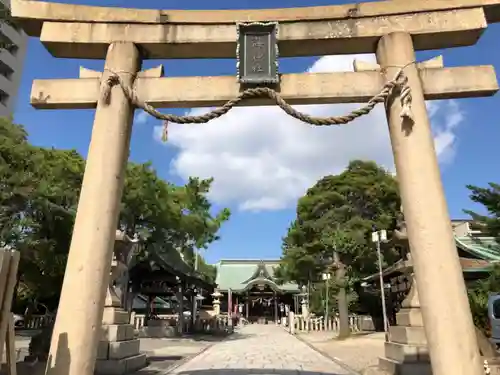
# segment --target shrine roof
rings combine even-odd
[[[498,261],[491,261],[480,259],[475,259],[460,257],[459,260],[464,274],[469,274],[485,272],[490,272],[493,266]],[[411,271],[413,266],[411,260],[407,260],[401,259],[392,265],[388,267],[383,270],[383,274],[384,280],[401,274],[406,274]],[[363,281],[368,283],[373,282],[378,282],[380,274],[376,273],[371,275],[364,278]]]
[[[459,257],[463,272],[467,274],[469,273],[488,272],[490,271],[494,264],[500,262],[500,245],[493,237],[471,236],[463,236],[459,237],[455,236],[455,241],[457,248],[462,250],[480,259],[461,257]],[[393,276],[399,273],[403,273],[412,266],[410,261],[402,259],[401,260],[383,270],[384,277]],[[364,281],[371,281],[378,280],[378,273],[365,277]]]
[[[220,291],[226,291],[230,289],[234,292],[247,290],[254,285],[267,283],[272,288],[285,292],[298,293],[299,291],[298,285],[293,283],[286,283],[279,286],[274,278],[274,270],[279,264],[279,260],[247,259],[227,259],[220,261],[217,265],[217,274],[216,283]]]
[[[181,255],[177,250],[170,248],[162,248],[159,246],[152,246],[149,250],[145,258],[139,261],[132,267],[143,274],[147,273],[148,274],[157,271],[163,271],[176,276],[200,287],[209,288],[213,287],[212,283],[208,281],[204,275],[196,271],[188,264],[184,261]],[[131,274],[135,274],[135,270],[131,269]]]
[[[457,247],[470,254],[478,257],[484,260],[495,261],[500,261],[500,244],[493,237],[473,236],[465,236],[461,237],[455,237],[455,240]]]

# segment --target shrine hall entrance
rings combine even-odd
[[[260,260],[242,259],[240,260],[221,260],[217,265],[217,274],[216,283],[223,296],[221,300],[221,312],[225,312],[229,315],[246,319],[251,323],[267,324],[279,322],[283,318],[287,316],[290,311],[295,311],[295,296],[300,292],[297,284],[289,283],[279,284],[274,276],[274,271],[280,260]]]
[[[268,285],[259,285],[251,288],[246,296],[244,306],[244,316],[250,323],[267,324],[281,321],[282,318],[286,317],[289,311],[294,311],[294,297],[290,294],[278,294],[280,291],[275,291]]]

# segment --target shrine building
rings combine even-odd
[[[495,264],[500,263],[500,245],[495,239],[483,233],[483,226],[471,220],[451,220],[456,248],[462,269],[464,279],[467,286],[473,285],[475,281],[487,278],[490,274]],[[411,284],[413,268],[406,229],[396,236],[383,246],[399,248],[401,259],[383,270],[383,278],[386,285],[386,295],[391,325],[396,321],[395,312],[401,308],[401,304],[409,291]],[[376,273],[365,278],[363,285],[366,290],[380,290],[379,274]]]
[[[221,312],[226,312],[230,315],[238,315],[244,317],[251,323],[261,323],[265,324],[277,322],[286,315],[288,311],[297,311],[299,307],[300,290],[297,284],[289,283],[279,285],[274,276],[274,270],[279,264],[279,260],[231,259],[229,260],[222,260],[216,265],[217,269],[216,283],[219,291],[223,296],[221,300]]]

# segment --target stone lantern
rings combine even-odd
[[[299,295],[302,297],[301,302],[301,310],[303,318],[306,319],[309,317],[308,302],[308,295],[306,286],[303,286],[302,289],[302,293]]]
[[[222,297],[222,294],[216,289],[211,295],[213,298],[213,306],[214,312],[216,316],[220,315],[220,297]]]
[[[127,300],[128,280],[128,272],[133,260],[140,248],[140,240],[137,235],[131,238],[118,229],[115,236],[115,241],[109,281],[107,287],[105,305],[103,313],[102,329],[103,335],[98,345],[95,373],[99,375],[115,374],[120,375],[146,367],[146,355],[140,352],[140,340],[134,336],[134,327],[130,322],[129,312],[124,309],[125,305],[123,302]]]

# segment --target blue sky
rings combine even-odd
[[[351,158],[371,158],[390,168],[392,163],[385,120],[381,111],[345,129],[310,129],[285,117],[275,109],[263,108],[239,109],[210,125],[172,126],[169,144],[163,144],[157,140],[159,122],[137,112],[131,147],[131,160],[138,162],[152,161],[163,178],[180,184],[188,175],[213,176],[217,179],[212,197],[216,207],[230,206],[234,215],[221,231],[222,239],[210,247],[205,255],[212,263],[222,258],[278,258],[281,253],[281,239],[294,215],[294,205],[298,196],[323,175],[340,171]],[[463,218],[462,208],[478,208],[469,201],[466,184],[485,185],[490,181],[498,181],[498,164],[500,131],[496,113],[500,100],[497,96],[492,98],[467,99],[458,101],[433,103],[429,109],[439,152],[443,180],[450,213],[453,218]],[[90,110],[34,110],[28,102],[32,79],[77,78],[79,66],[102,70],[103,61],[60,59],[51,57],[37,39],[30,39],[15,119],[27,127],[32,142],[41,146],[76,149],[86,157],[94,113]],[[151,0],[73,0],[65,2],[99,5],[148,8],[202,9],[258,8],[324,5],[349,2],[326,0],[280,0],[198,1],[190,0],[162,2]],[[497,47],[500,34],[500,25],[491,25],[476,46],[418,54],[419,61],[442,53],[446,66],[493,65],[500,69],[500,53]],[[173,76],[212,75],[235,75],[235,60],[179,60],[175,61],[146,61],[143,68],[164,64],[166,74]],[[347,70],[352,63],[352,57],[327,57],[320,59],[312,57],[281,60],[280,69],[281,73],[316,71]],[[309,106],[301,109],[313,114],[328,115],[345,113],[353,107],[343,106]],[[182,114],[185,110],[168,110]]]

